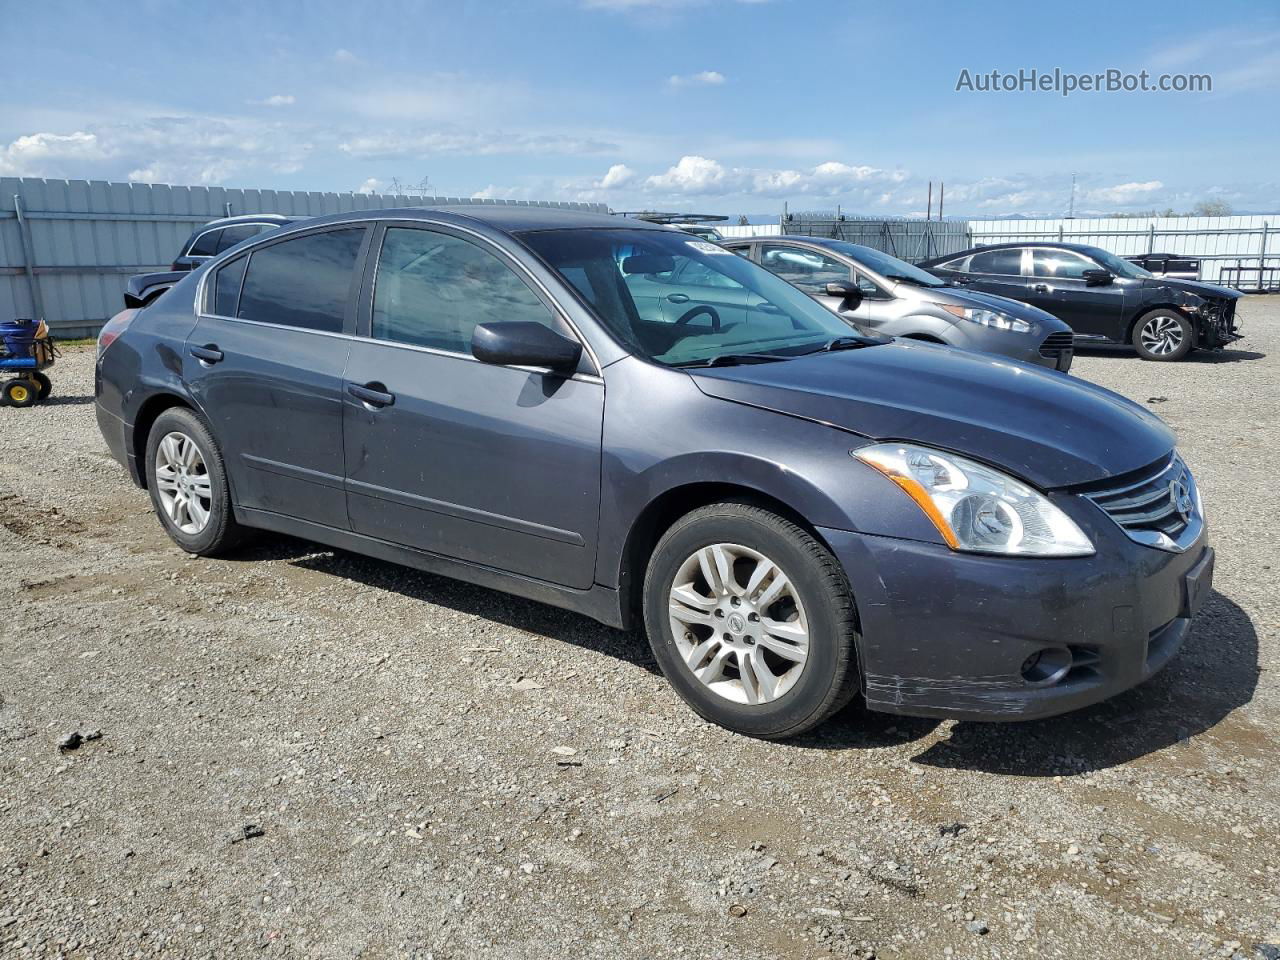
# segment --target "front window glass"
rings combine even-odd
[[[831,282],[850,282],[852,269],[842,261],[806,248],[783,244],[763,244],[761,250],[761,263],[769,270],[811,295],[823,295],[827,284]]]
[[[328,332],[340,332],[343,327],[356,262],[364,234],[364,227],[316,233],[257,248],[251,254],[236,316],[251,320]]]
[[[373,305],[372,337],[469,355],[473,330],[477,324],[504,321],[534,321],[560,331],[554,314],[501,259],[472,242],[447,234],[421,229],[395,228],[387,229],[378,262]]]
[[[1085,271],[1098,269],[1098,264],[1074,252],[1060,249],[1034,248],[1032,252],[1032,274],[1037,277],[1065,279],[1082,279]]]
[[[781,278],[719,246],[670,231],[617,229],[532,231],[520,238],[579,292],[614,336],[638,355],[667,365],[696,363],[731,354],[799,355],[837,338],[856,336],[858,331]],[[698,277],[717,276],[716,285],[680,282],[688,270]]]

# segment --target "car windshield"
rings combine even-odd
[[[885,278],[910,283],[914,285],[928,287],[939,287],[948,286],[945,282],[919,268],[891,255],[867,246],[841,241],[835,241],[823,245],[852,259]]]
[[[1107,251],[1097,248],[1090,248],[1086,253],[1097,261],[1102,267],[1117,276],[1134,279],[1147,279],[1155,276],[1148,271]]]
[[[858,331],[786,281],[721,246],[671,230],[577,229],[525,233],[520,238],[579,293],[613,334],[636,354],[665,365],[695,365],[714,361],[735,362],[753,356],[761,360],[790,359],[841,338],[857,337]]]

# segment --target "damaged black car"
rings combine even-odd
[[[1143,359],[1161,361],[1181,360],[1195,349],[1219,349],[1241,338],[1241,320],[1236,306],[1243,295],[1239,291],[1209,283],[1155,275],[1137,265],[1100,248],[1072,243],[1018,242],[979,247],[925,261],[918,266],[958,286],[1024,301],[1052,313],[1072,328],[1077,345],[1102,344],[1131,344]]]

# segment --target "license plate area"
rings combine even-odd
[[[1184,593],[1182,609],[1180,615],[1184,617],[1194,617],[1202,607],[1212,590],[1215,554],[1212,548],[1207,548],[1204,556],[1184,577]]]

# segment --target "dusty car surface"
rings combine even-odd
[[[1186,357],[1194,348],[1219,349],[1240,339],[1239,290],[1166,275],[1156,276],[1141,267],[1097,247],[1068,243],[1023,242],[990,245],[922,262],[920,267],[963,288],[1022,300],[1049,311],[1070,325],[1078,344],[1132,344],[1143,360],[1172,361]]]
[[[526,207],[361,211],[292,225],[214,259],[113,329],[96,362],[97,421],[112,453],[150,493],[160,523],[181,549],[202,555],[231,550],[248,527],[283,532],[542,600],[617,626],[644,625],[661,669],[690,705],[706,718],[752,736],[787,737],[814,726],[861,691],[874,710],[991,720],[1045,716],[1097,701],[1148,678],[1176,653],[1212,582],[1213,558],[1194,481],[1161,420],[1120,396],[1051,371],[926,343],[862,336],[798,289],[725,248],[654,225],[594,214]],[[626,277],[682,270],[691,262],[746,290],[740,313],[672,320],[631,294]]]
[[[997,354],[1067,373],[1073,360],[1073,337],[1069,327],[1050,313],[1015,300],[955,287],[904,261],[873,248],[836,239],[795,236],[777,236],[728,240],[724,246],[770,269],[852,323],[875,332]],[[831,282],[853,282],[860,295],[854,300],[827,291]]]

